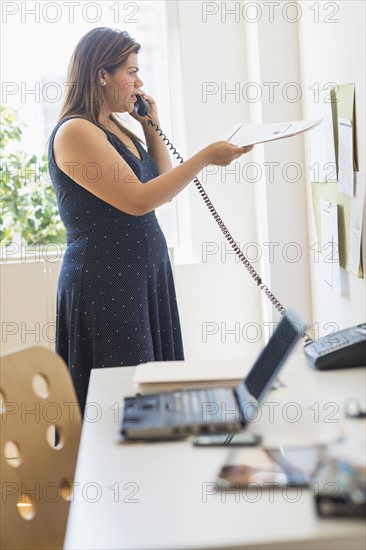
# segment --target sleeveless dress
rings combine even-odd
[[[67,246],[58,282],[56,324],[56,351],[68,365],[83,415],[91,368],[133,366],[143,362],[173,360],[184,360],[184,354],[179,316],[173,278],[166,241],[154,211],[141,216],[130,215],[119,210],[86,190],[57,167],[53,154],[53,144],[55,135],[61,123],[77,116],[66,118],[59,122],[51,133],[48,150],[49,170],[57,198],[60,215],[66,228]],[[155,161],[137,140],[133,140],[141,156],[141,160],[110,132],[101,128],[106,134],[109,141],[131,168],[142,184],[159,175]]]

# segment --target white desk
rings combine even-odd
[[[122,396],[133,395],[132,378],[135,368],[93,369],[89,388],[87,413],[90,421],[84,421],[75,480],[78,484],[71,506],[65,543],[65,549],[120,549],[241,548],[260,550],[329,549],[336,550],[361,549],[365,547],[365,528],[360,520],[318,519],[315,510],[312,491],[303,490],[299,496],[294,490],[284,495],[279,491],[272,493],[265,489],[255,502],[252,493],[228,493],[210,494],[219,468],[228,452],[228,448],[193,448],[192,440],[164,443],[139,443],[121,445],[117,442]],[[286,363],[280,378],[287,386],[271,392],[264,403],[279,402],[274,408],[274,417],[271,422],[269,405],[262,406],[262,418],[246,429],[261,434],[268,445],[313,443],[323,429],[337,429],[343,417],[343,406],[346,398],[352,396],[365,403],[365,369],[358,369],[323,372],[314,371],[306,365],[303,356],[295,355]],[[289,422],[297,416],[301,416],[297,422]]]

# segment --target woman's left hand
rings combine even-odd
[[[154,121],[158,120],[158,115],[157,106],[155,101],[151,96],[147,95],[141,90],[139,90],[139,93],[136,93],[136,96],[139,95],[143,97],[147,102],[150,106],[150,109],[149,114]],[[130,115],[137,120],[142,124],[147,123],[148,118],[147,116],[143,117],[139,116],[135,110],[135,107],[130,114]]]

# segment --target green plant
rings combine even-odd
[[[2,203],[0,222],[0,242],[4,244],[19,239],[29,245],[42,245],[52,243],[65,243],[66,239],[64,226],[59,215],[56,197],[48,172],[47,155],[42,155],[39,159],[36,154],[29,157],[25,151],[16,148],[13,143],[21,141],[23,123],[19,123],[17,112],[11,109],[1,106],[0,111],[1,128],[0,149],[1,153],[0,182],[1,203]]]

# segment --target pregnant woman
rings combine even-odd
[[[59,279],[57,295],[56,350],[68,365],[82,412],[84,413],[90,370],[94,368],[136,365],[142,362],[185,359],[176,297],[166,241],[153,210],[171,200],[192,181],[205,164],[226,165],[251,149],[222,142],[210,144],[177,167],[173,168],[168,150],[157,132],[147,124],[148,117],[139,117],[134,108],[137,96],[141,95],[149,103],[151,119],[159,125],[157,106],[153,98],[142,91],[143,83],[138,74],[138,54],[140,46],[127,32],[102,27],[93,29],[80,39],[70,61],[67,82],[67,91],[59,121],[53,130],[49,142],[49,167],[61,217],[67,232],[67,246]],[[146,145],[123,124],[115,113],[128,113],[142,124]]]

